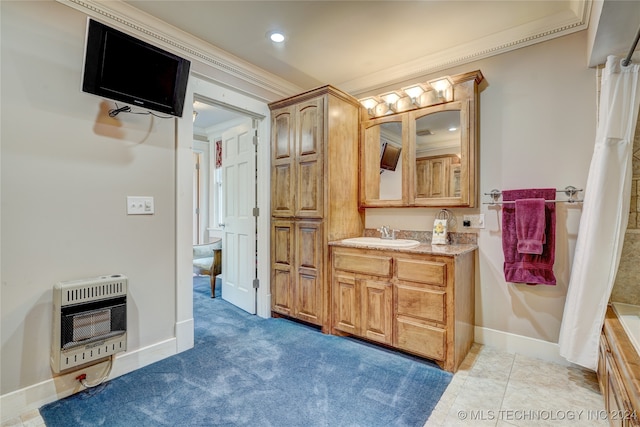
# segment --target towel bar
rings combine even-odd
[[[579,203],[584,201],[576,198],[577,194],[584,190],[578,189],[572,186],[568,186],[561,190],[556,190],[557,193],[565,193],[568,198],[567,200],[545,200],[545,202],[560,203],[558,202],[575,203]],[[502,194],[500,190],[494,189],[487,193],[483,194],[490,196],[491,200],[490,202],[483,202],[483,204],[495,205],[500,204],[512,204],[516,201],[498,201]]]

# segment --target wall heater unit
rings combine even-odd
[[[83,365],[92,364],[107,358],[119,352],[126,351],[127,337],[126,304],[128,279],[122,275],[113,275],[72,281],[60,282],[53,286],[53,334],[51,354],[51,367],[56,374]]]

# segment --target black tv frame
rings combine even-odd
[[[400,157],[402,148],[389,143],[390,142],[384,142],[381,150],[380,165],[381,172],[385,170],[395,171],[398,161]]]
[[[182,118],[190,68],[190,61],[186,59],[94,20],[88,17],[83,73],[82,91],[102,97]],[[154,89],[168,82],[173,82],[172,88],[165,88],[164,95],[153,98]],[[170,72],[171,79],[158,77],[154,72],[162,72],[157,67],[163,63],[163,69]],[[132,81],[125,81],[115,74],[116,70],[124,75],[131,73]],[[122,52],[122,57],[118,58],[114,52],[115,46],[128,49]],[[139,91],[126,88],[132,84],[142,85]],[[142,58],[149,60],[143,63]],[[112,75],[105,75],[109,71]],[[108,53],[106,49],[112,49]],[[144,76],[150,76],[148,80]]]

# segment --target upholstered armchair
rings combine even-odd
[[[221,273],[221,256],[222,250],[221,239],[217,239],[216,241],[210,243],[195,245],[193,247],[193,272],[198,275],[206,275],[210,276],[211,290],[211,297],[215,299],[215,290],[216,276]]]

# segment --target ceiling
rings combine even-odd
[[[229,109],[210,103],[205,100],[196,100],[194,102],[193,109],[196,114],[193,120],[194,134],[206,136],[209,130],[214,127],[224,123],[226,124],[231,122],[235,123],[246,116],[234,110]]]
[[[126,3],[290,82],[305,90],[329,83],[352,92],[352,88],[345,88],[348,83],[372,74],[388,71],[397,67],[412,68],[417,59],[447,57],[446,52],[486,48],[479,40],[491,39],[494,44],[512,43],[526,37],[542,38],[535,33],[542,31],[563,34],[557,27],[572,26],[572,20],[581,20],[585,2],[573,0],[522,0],[518,1],[456,0],[399,1],[171,1],[126,0]],[[287,37],[283,44],[274,44],[266,35],[274,30],[282,30]]]
[[[403,81],[571,33],[587,29],[590,19],[603,26],[594,37],[592,51],[603,58],[586,58],[591,62],[602,63],[607,54],[627,52],[640,23],[640,1],[614,0],[597,1],[585,0],[513,0],[335,1],[291,0],[287,1],[125,0],[125,4],[173,27],[172,31],[184,32],[225,52],[230,57],[251,64],[303,91],[330,83],[356,96],[386,84]],[[272,30],[281,30],[288,38],[281,44],[272,43],[267,36]],[[202,121],[209,115],[201,111],[196,120]]]

